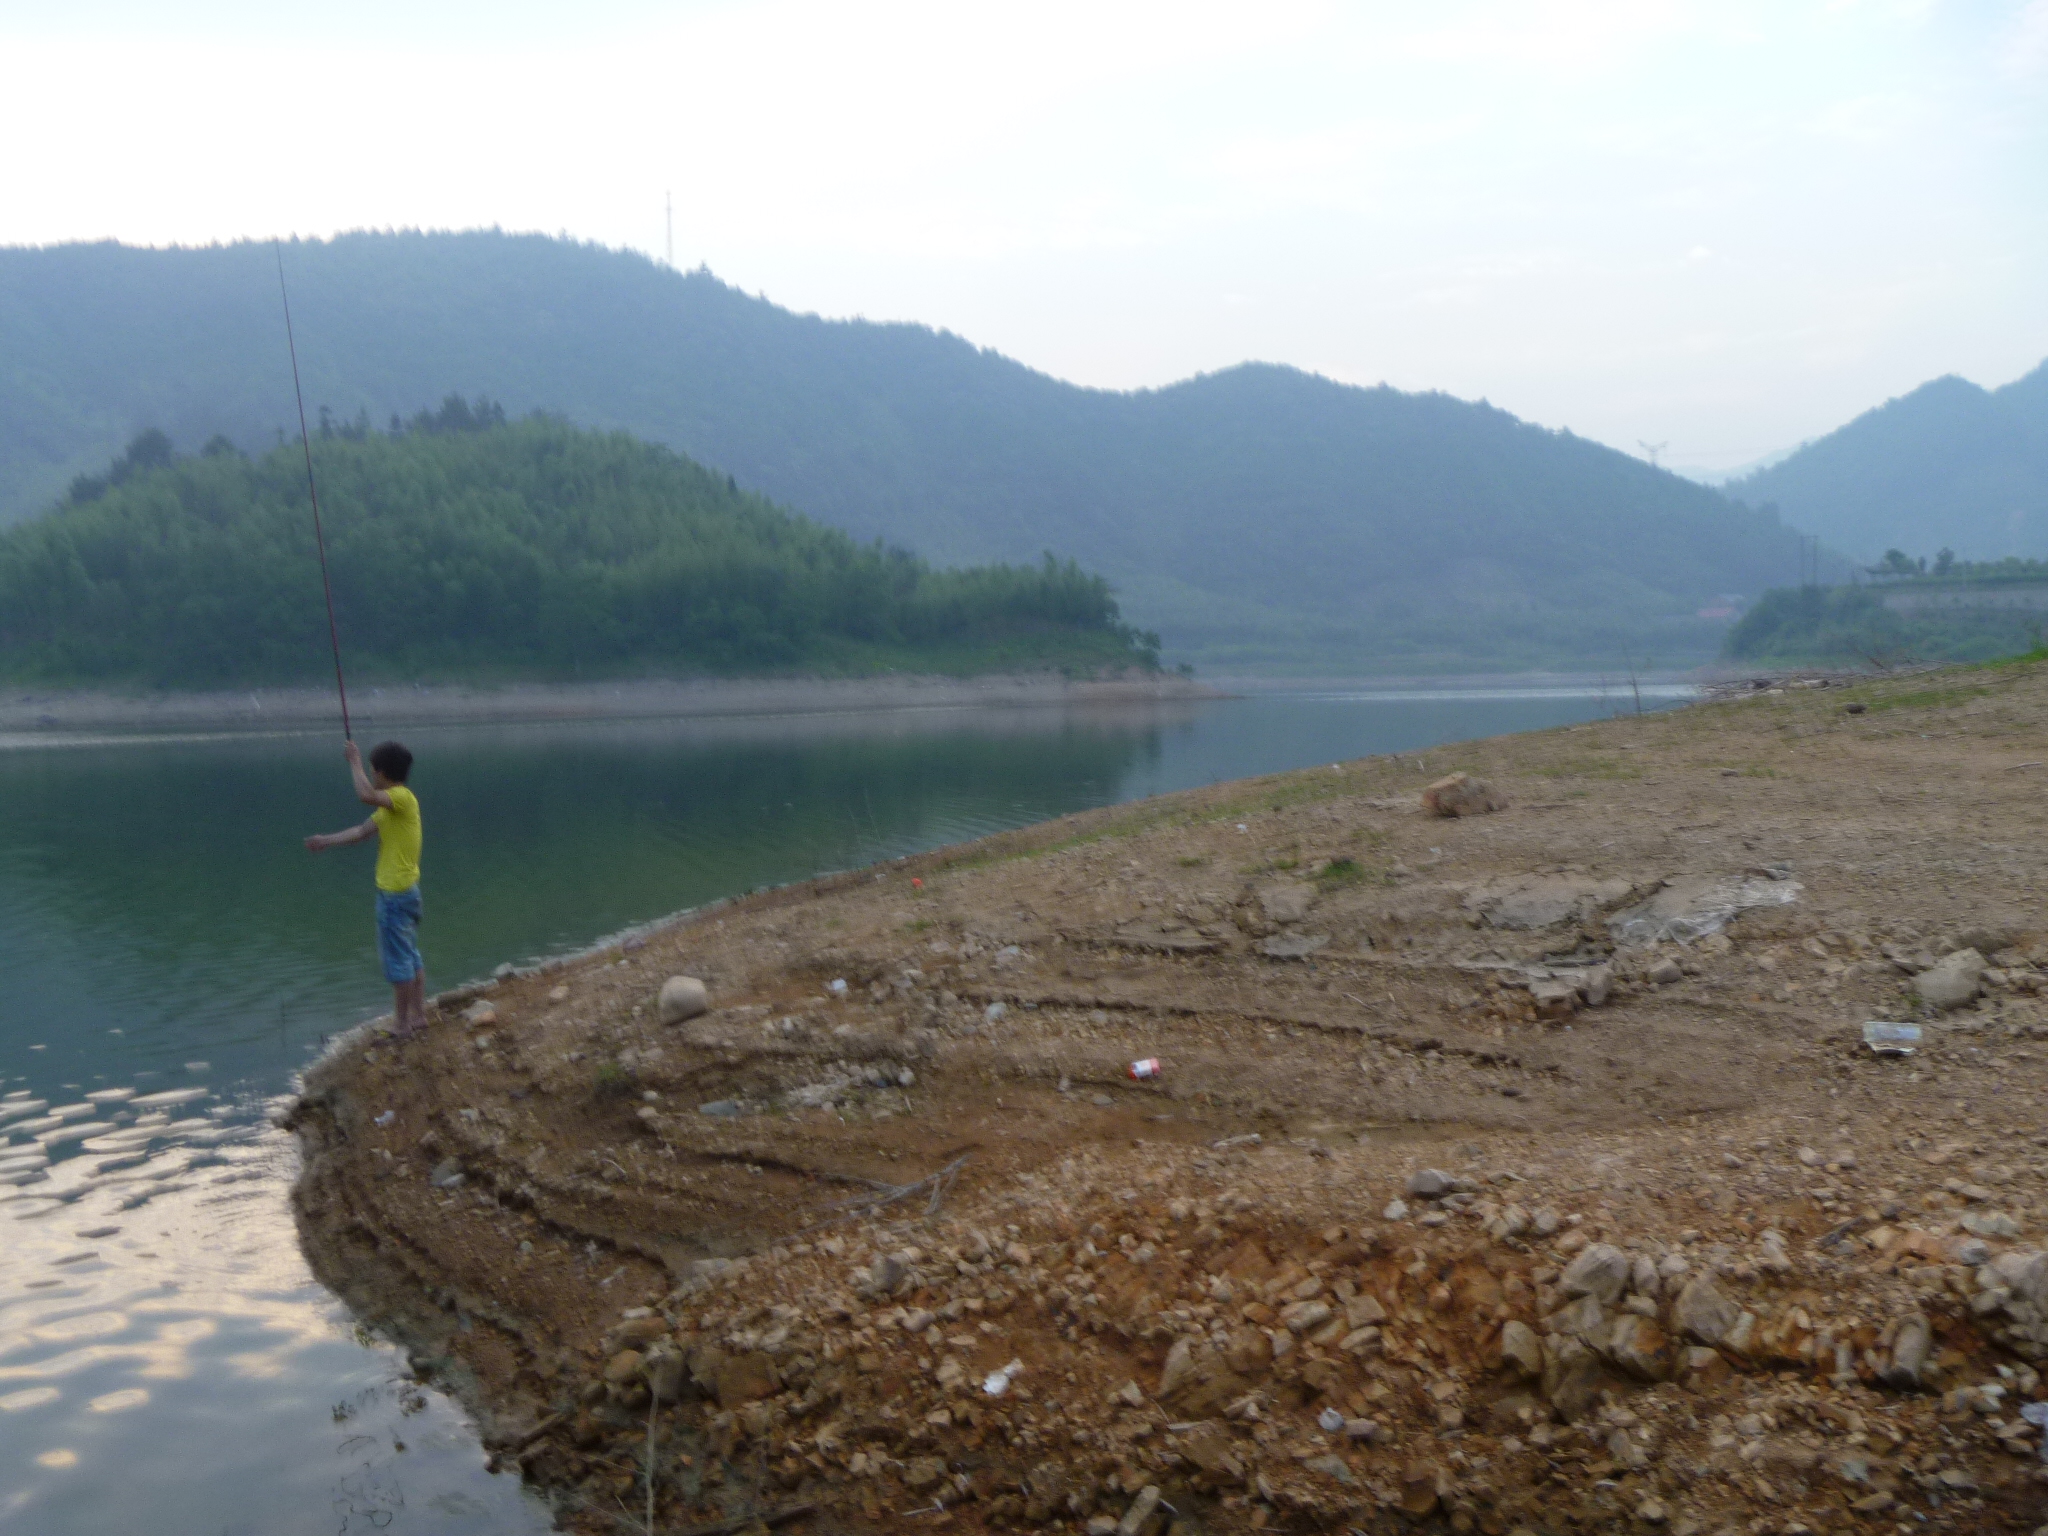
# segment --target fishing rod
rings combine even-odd
[[[301,434],[330,638],[345,741],[353,740],[339,645],[334,603],[329,575],[306,418],[281,254],[281,242],[274,243]]]

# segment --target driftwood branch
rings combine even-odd
[[[838,1208],[851,1213],[865,1213],[900,1201],[927,1189],[931,1191],[926,1212],[928,1216],[936,1214],[962,1168],[972,1154],[963,1154],[926,1178],[902,1185],[877,1184],[875,1193],[856,1197],[839,1203]]]
[[[525,1451],[545,1436],[568,1417],[566,1413],[558,1412],[549,1415],[511,1443],[509,1450],[516,1455]]]
[[[970,1153],[960,1156],[925,1178],[904,1185],[893,1185],[878,1181],[864,1180],[875,1192],[836,1203],[831,1209],[839,1213],[801,1229],[808,1232],[842,1221],[869,1214],[924,1191],[930,1191],[925,1213],[927,1217],[936,1215],[962,1168],[969,1159]]]

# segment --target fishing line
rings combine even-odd
[[[274,243],[292,369],[318,554],[345,741],[353,740],[338,640],[334,603],[329,575],[306,418],[285,280],[280,241]]]

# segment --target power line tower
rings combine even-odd
[[[1653,444],[1638,439],[1638,445],[1643,451],[1646,458],[1652,467],[1658,467],[1660,454],[1667,449],[1669,445],[1668,441]]]

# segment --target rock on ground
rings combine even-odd
[[[657,999],[658,1017],[663,1024],[673,1024],[697,1018],[709,1010],[708,991],[703,981],[691,976],[672,976],[663,983]]]
[[[1932,967],[1919,973],[1914,979],[1913,986],[1921,1000],[1934,1009],[1947,1011],[1959,1008],[1975,1000],[1981,990],[1986,963],[1983,956],[1975,949],[1964,949],[1946,955]]]
[[[1453,818],[1471,816],[1500,811],[1507,808],[1507,798],[1488,781],[1459,772],[1433,782],[1422,793],[1422,805],[1427,812],[1438,817]]]

